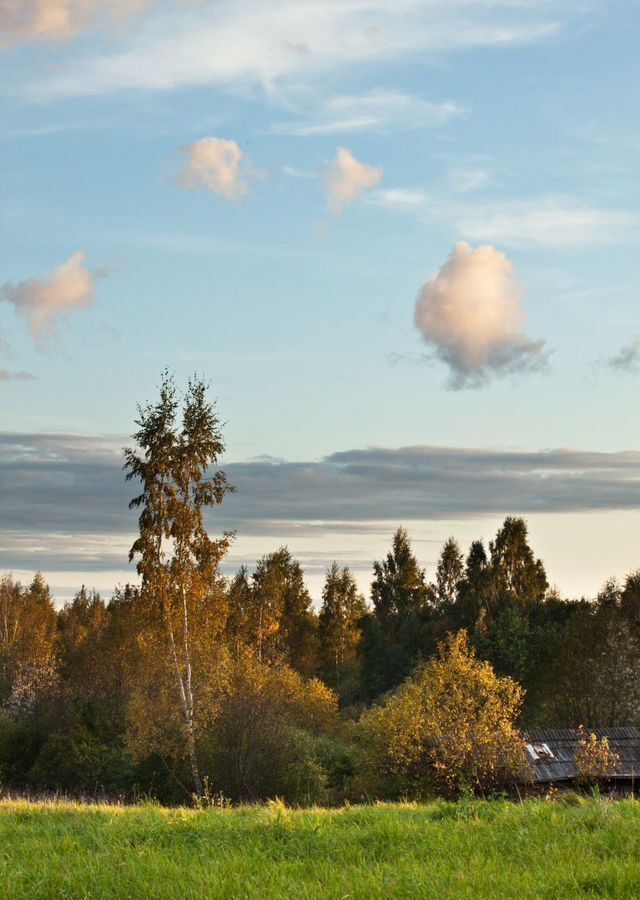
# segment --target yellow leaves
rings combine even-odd
[[[437,656],[421,669],[382,705],[364,714],[361,721],[363,737],[381,767],[390,773],[410,777],[430,772],[445,793],[452,794],[465,782],[478,790],[484,791],[508,780],[521,770],[524,764],[524,744],[514,724],[523,700],[523,689],[510,678],[498,678],[490,664],[477,659],[464,630],[448,637],[439,647]]]
[[[600,738],[593,732],[589,733],[581,724],[578,729],[579,740],[575,755],[575,761],[579,779],[585,781],[594,781],[610,777],[615,774],[617,768],[620,763],[620,756],[610,748],[607,736]]]

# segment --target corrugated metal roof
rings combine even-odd
[[[573,779],[578,775],[574,760],[575,751],[580,737],[575,729],[537,729],[524,734],[526,741],[531,744],[546,744],[553,755],[553,759],[547,756],[537,759],[530,759],[534,768],[534,782],[560,781]],[[640,730],[633,727],[615,727],[606,729],[586,729],[591,733],[595,733],[598,738],[607,737],[611,748],[620,758],[619,768],[613,777],[626,779],[636,777],[640,780]]]

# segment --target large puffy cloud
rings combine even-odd
[[[150,4],[151,0],[0,0],[0,19],[2,26],[0,46],[6,46],[22,42],[67,40],[80,34],[98,18],[105,16],[116,19],[137,14]]]
[[[493,376],[525,369],[538,368],[544,363],[544,340],[533,341],[523,333],[524,315],[521,302],[522,290],[515,278],[513,266],[505,254],[488,245],[475,249],[465,242],[456,243],[449,258],[436,274],[426,281],[418,295],[415,307],[415,324],[425,341],[449,368],[450,386],[456,389],[470,386],[477,387]]]
[[[56,320],[75,310],[84,309],[92,306],[94,302],[95,275],[84,267],[85,254],[78,250],[64,263],[59,266],[50,273],[15,284],[7,282],[0,289],[0,298],[13,305],[17,313],[27,321],[31,334],[35,341],[39,342],[54,329]]]
[[[177,177],[177,182],[182,186],[192,189],[205,188],[229,200],[235,200],[249,192],[248,178],[253,172],[243,152],[235,141],[213,137],[206,137],[183,148],[186,158],[184,166]]]
[[[348,149],[342,147],[337,149],[336,159],[326,166],[323,174],[328,197],[329,209],[336,214],[340,214],[349,203],[366,190],[373,188],[381,182],[383,172],[381,167],[373,167],[357,160]]]

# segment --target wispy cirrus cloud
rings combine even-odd
[[[397,188],[378,191],[371,195],[371,202],[392,211],[412,215],[428,223],[445,221],[456,235],[470,240],[497,243],[508,246],[536,245],[547,248],[570,248],[623,241],[637,242],[640,222],[637,214],[621,209],[597,208],[568,195],[546,195],[524,199],[495,200],[470,202],[454,196],[447,196],[418,189]]]
[[[7,282],[0,287],[0,299],[12,305],[18,315],[25,319],[32,337],[37,344],[41,344],[45,337],[55,332],[56,323],[74,311],[91,307],[94,303],[95,283],[96,277],[103,275],[104,271],[96,273],[90,271],[84,266],[85,254],[77,250],[69,259],[49,273],[17,283]]]
[[[613,242],[623,239],[637,240],[638,219],[636,215],[623,210],[592,207],[571,197],[563,196],[547,196],[530,200],[510,202],[460,211],[457,221],[459,232],[473,240],[489,241],[513,245],[531,243],[548,246],[562,246],[566,247]]]
[[[65,72],[32,85],[29,92],[40,97],[99,94],[122,90],[165,90],[197,85],[264,85],[270,91],[283,82],[294,84],[341,68],[382,60],[404,60],[411,55],[437,54],[469,48],[509,46],[547,39],[558,31],[564,16],[561,2],[536,2],[524,4],[518,0],[444,0],[397,0],[392,6],[385,0],[277,0],[267,4],[259,0],[223,0],[192,12],[185,11],[183,4],[165,5],[129,38],[120,51],[83,57]]]
[[[506,255],[490,245],[473,248],[464,242],[458,242],[441,268],[423,284],[416,300],[414,322],[423,339],[450,371],[450,388],[480,387],[491,378],[515,372],[542,368],[545,360],[545,341],[532,340],[523,333],[525,315],[522,306],[523,290],[515,278],[513,265]]]
[[[380,133],[394,133],[423,128],[436,128],[468,112],[467,108],[453,101],[429,102],[419,97],[396,91],[377,89],[361,95],[349,95],[334,97],[325,101],[313,112],[297,119],[276,125],[273,130],[278,133],[296,136],[311,136],[370,131]]]
[[[458,167],[451,170],[449,174],[449,180],[453,191],[460,194],[464,194],[484,188],[491,182],[491,176],[490,172],[483,168],[477,167]]]
[[[323,177],[328,198],[329,210],[336,215],[342,213],[347,205],[362,193],[378,185],[382,179],[383,173],[381,166],[375,167],[364,163],[355,158],[349,149],[339,147],[335,159],[324,167]]]

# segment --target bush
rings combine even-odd
[[[117,792],[122,786],[129,771],[129,759],[120,744],[104,744],[82,728],[77,728],[69,733],[60,732],[49,735],[28,774],[28,779],[30,783],[39,787],[68,790],[73,793],[82,792],[92,794]]]
[[[614,775],[620,762],[620,758],[618,754],[611,750],[607,736],[599,737],[594,733],[590,733],[581,725],[578,729],[579,741],[575,754],[575,762],[578,773],[578,780],[587,784],[595,784],[600,780],[608,778]]]
[[[460,631],[440,644],[437,655],[381,704],[364,713],[360,725],[359,741],[364,757],[364,784],[376,794],[422,796],[434,789],[443,796],[455,796],[467,789],[483,794],[504,786],[525,771],[524,743],[514,724],[522,703],[523,691],[517,683],[508,677],[499,678],[489,663],[478,660],[468,641],[466,632]]]
[[[247,654],[236,663],[217,715],[201,740],[201,757],[214,789],[235,800],[262,800],[279,796],[295,806],[324,802],[328,796],[330,772],[325,766],[326,752],[323,736],[337,729],[337,696],[317,679],[306,680],[288,666],[260,664],[253,655]]]

